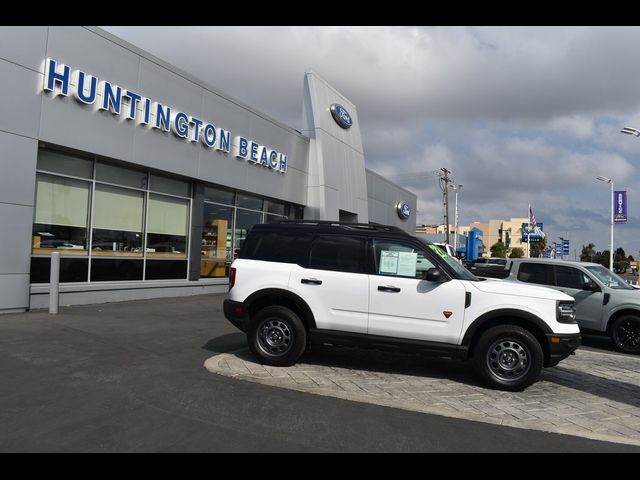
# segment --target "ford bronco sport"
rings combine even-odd
[[[507,390],[520,390],[535,382],[543,367],[553,366],[573,352],[580,344],[579,329],[575,321],[573,297],[548,288],[479,279],[435,245],[412,236],[398,228],[379,225],[312,221],[283,221],[253,226],[231,267],[228,299],[224,301],[224,312],[227,319],[246,334],[250,350],[262,363],[279,366],[294,365],[309,344],[325,344],[399,349],[471,360],[483,381],[490,387]]]

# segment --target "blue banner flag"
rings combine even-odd
[[[627,191],[614,191],[614,222],[616,224],[627,224]]]

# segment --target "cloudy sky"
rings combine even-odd
[[[590,241],[600,250],[609,249],[610,186],[595,179],[598,174],[614,179],[616,189],[629,191],[628,224],[614,227],[614,245],[637,257],[640,252],[640,198],[634,186],[640,181],[640,138],[620,133],[622,126],[640,127],[640,63],[637,59],[640,31],[638,27],[125,27],[103,28],[298,130],[301,125],[303,74],[308,68],[316,71],[357,106],[367,167],[418,194],[417,223],[442,223],[442,197],[434,171],[444,166],[453,172],[454,182],[465,185],[459,194],[460,223],[526,216],[529,203],[551,242],[562,236],[571,240],[571,257]],[[453,220],[453,194],[449,214]]]

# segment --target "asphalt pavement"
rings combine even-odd
[[[39,311],[0,316],[0,452],[452,452],[640,452],[640,446],[497,424],[306,392],[212,372],[203,367],[206,361],[226,355],[241,355],[246,345],[244,335],[231,326],[222,316],[222,294],[80,306],[62,307],[58,316]],[[386,359],[381,365],[378,352],[335,352],[329,349],[308,356],[319,368],[337,361],[356,376],[364,371],[401,376],[407,373],[405,364]],[[462,363],[438,361],[420,372],[465,388],[478,388]],[[613,380],[603,381],[603,389],[620,386]],[[567,387],[551,382],[550,389]],[[615,356],[602,350],[597,355]],[[628,386],[637,392],[638,384]]]

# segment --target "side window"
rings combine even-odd
[[[329,270],[353,273],[366,273],[365,256],[365,240],[361,238],[342,236],[334,236],[326,235],[317,237],[312,243],[309,258],[309,268],[314,269]]]
[[[563,266],[555,266],[556,278],[556,284],[557,286],[575,289],[582,289],[585,281],[583,273],[579,270],[575,268],[571,267]]]
[[[426,256],[424,252],[411,245],[392,241],[378,240],[374,240],[373,244],[375,257],[375,270],[378,275],[386,275],[419,278],[422,278],[424,272],[429,269],[435,267],[435,264]]]
[[[553,284],[552,270],[553,266],[539,263],[521,263],[517,278],[521,281],[525,282],[549,285]]]
[[[266,261],[288,263],[295,263],[303,267],[307,266],[309,246],[312,238],[310,235],[299,235],[283,233],[270,232],[265,234],[253,235],[250,234],[241,251],[241,258]]]

